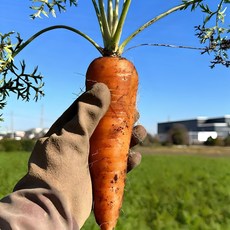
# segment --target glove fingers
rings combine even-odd
[[[110,92],[108,88],[105,84],[101,83],[96,83],[92,88],[92,89],[86,92],[79,97],[76,105],[74,117],[68,122],[64,125],[64,129],[61,130],[64,131],[75,134],[74,133],[82,135],[88,135],[89,138],[98,124],[100,120],[104,115],[108,109],[110,102]]]
[[[138,152],[134,152],[130,151],[129,153],[127,167],[127,172],[129,172],[140,164],[141,162],[142,157],[140,153]]]
[[[130,148],[131,148],[140,143],[143,142],[147,135],[147,132],[145,128],[141,125],[136,125],[138,126],[134,126],[132,133],[131,141],[130,144]]]
[[[71,120],[76,113],[77,110],[76,109],[78,101],[78,99],[76,99],[66,111],[58,118],[50,128],[46,134],[45,136],[48,137],[55,133],[59,134],[62,128],[65,124]]]
[[[93,118],[93,120],[97,123],[93,124],[96,125],[97,124],[99,120],[96,122],[96,120],[101,118],[107,110],[110,102],[110,94],[109,90],[105,84],[101,83],[96,83],[92,88],[92,89],[82,94],[79,98],[75,100],[72,104],[55,122],[48,131],[45,136],[47,137],[50,136],[55,133],[59,135],[63,127],[75,117],[79,111],[79,106],[84,104],[87,105],[82,107],[86,108],[90,109],[91,107],[94,111],[96,106],[98,108],[98,112],[96,112],[98,117]],[[90,112],[91,111],[87,111],[86,113]]]
[[[147,132],[143,126],[139,125],[138,125],[133,128],[131,140],[130,145],[130,149],[136,145],[142,142],[144,142],[143,141],[147,135]],[[142,157],[140,153],[138,152],[133,152],[131,149],[128,156],[127,171],[127,172],[131,171],[134,168],[138,166],[141,162]]]

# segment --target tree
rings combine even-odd
[[[120,55],[125,47],[137,34],[157,21],[178,10],[185,10],[189,8],[193,11],[198,9],[202,11],[205,15],[204,21],[200,25],[196,26],[196,35],[203,47],[198,49],[203,53],[213,54],[214,58],[210,65],[212,69],[215,65],[220,64],[229,67],[230,63],[227,52],[230,47],[230,40],[226,37],[230,30],[224,26],[224,21],[226,14],[226,6],[230,1],[228,0],[219,0],[216,9],[212,9],[207,5],[205,0],[182,0],[181,4],[173,7],[167,11],[151,19],[133,33],[121,43],[119,43],[123,24],[131,2],[131,0],[124,1],[121,13],[119,18],[119,1],[108,0],[107,5],[107,18],[103,0],[92,0],[104,40],[104,48],[100,47],[95,41],[77,29],[66,26],[53,26],[40,31],[24,42],[19,33],[11,32],[3,34],[0,33],[0,111],[4,108],[8,97],[11,93],[15,93],[19,99],[28,101],[31,97],[32,92],[35,100],[44,95],[43,88],[43,76],[39,73],[37,67],[30,73],[26,73],[26,64],[23,60],[19,66],[14,65],[14,59],[17,55],[22,50],[37,37],[46,32],[55,29],[67,29],[85,38],[97,48],[100,53],[108,52]],[[31,16],[32,19],[38,18],[42,15],[48,16],[50,14],[55,18],[57,10],[60,13],[66,10],[68,4],[72,7],[77,6],[77,0],[31,0],[32,4],[31,8],[34,12]],[[151,45],[160,46],[175,47],[177,46],[162,44],[140,44],[143,45]],[[196,49],[196,47],[185,47],[181,46],[180,48],[192,48]],[[113,29],[113,36],[110,35]]]
[[[210,146],[214,146],[215,144],[215,139],[210,136],[211,137],[208,137],[206,141],[205,140],[204,145]]]
[[[206,141],[205,140],[204,145],[209,146],[224,146],[225,144],[225,139],[219,137],[215,138],[212,138],[211,136],[209,137],[208,137]]]
[[[147,133],[147,135],[144,141],[139,144],[142,146],[150,146],[155,144],[159,144],[159,140],[157,136],[154,136],[149,133]]]
[[[228,135],[224,140],[224,145],[226,146],[230,146],[230,135]]]
[[[182,124],[178,124],[176,123],[174,124],[173,124],[168,133],[168,142],[175,145],[187,145],[189,144],[189,140],[187,128]]]

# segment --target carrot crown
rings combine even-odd
[[[75,28],[64,25],[57,25],[46,28],[38,32],[32,36],[25,42],[18,36],[19,43],[15,45],[16,49],[11,49],[10,52],[6,52],[7,54],[5,60],[1,60],[0,65],[0,71],[6,68],[7,64],[11,62],[15,56],[36,38],[45,32],[50,31],[56,29],[65,29],[73,32],[83,37],[87,40],[104,56],[121,56],[127,44],[138,34],[145,29],[150,26],[157,21],[170,14],[176,11],[187,8],[188,6],[196,4],[202,0],[182,0],[183,3],[168,10],[155,17],[148,21],[140,27],[135,30],[135,31],[122,41],[120,41],[125,20],[131,4],[131,0],[96,0],[92,0],[95,11],[99,25],[103,41],[103,47],[99,45],[96,41],[81,31]],[[40,4],[40,6],[32,6],[31,8],[37,12],[30,16],[33,19],[38,17],[42,14],[48,17],[48,13],[52,14],[52,16],[56,17],[56,15],[54,7],[57,5],[59,12],[65,10],[65,6],[60,4],[62,2],[66,3],[67,0],[58,1],[54,0],[51,4],[48,0],[30,0],[34,3]],[[70,5],[77,5],[77,0],[69,0]],[[11,39],[9,37],[11,33],[7,34],[7,39]],[[45,11],[45,8],[48,8],[48,12]]]
[[[11,46],[10,36],[11,32],[3,36],[0,33],[0,38],[7,40],[7,46],[4,46],[3,52],[0,49],[0,72],[6,68],[7,64],[9,64],[18,53],[37,37],[48,31],[56,29],[67,29],[83,37],[87,40],[100,52],[102,56],[121,56],[123,53],[126,46],[134,37],[159,20],[176,11],[186,9],[190,6],[192,11],[199,6],[206,15],[207,15],[203,23],[203,27],[197,27],[198,34],[196,34],[202,43],[209,41],[216,44],[220,44],[228,42],[227,38],[222,39],[221,35],[230,31],[218,26],[220,20],[223,24],[225,8],[222,12],[223,3],[229,3],[228,1],[220,0],[217,11],[211,11],[210,8],[202,3],[205,0],[182,0],[181,4],[173,7],[146,22],[127,37],[121,41],[122,30],[131,4],[131,0],[91,0],[96,14],[103,41],[103,46],[99,45],[96,41],[78,29],[63,25],[57,25],[45,28],[34,35],[25,42],[19,37],[17,37],[19,41],[18,44]],[[55,7],[61,12],[66,10],[65,5],[69,2],[70,6],[77,5],[77,0],[30,0],[35,4],[31,8],[36,11],[32,16],[31,14],[32,19],[39,17],[42,14],[46,16],[50,13],[56,18]],[[206,28],[208,22],[216,16],[216,26],[210,28]],[[205,52],[216,51],[216,45],[208,48]],[[214,42],[212,38],[216,36],[216,38]],[[227,47],[229,49],[229,43]],[[16,47],[15,49],[11,47]]]

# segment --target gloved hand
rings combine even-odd
[[[28,172],[17,184],[14,189],[14,193],[3,199],[0,204],[0,229],[29,229],[44,229],[42,230],[51,229],[59,230],[70,229],[77,229],[81,228],[91,212],[92,204],[92,189],[88,163],[89,143],[89,139],[100,120],[108,109],[110,102],[110,93],[106,85],[98,83],[89,91],[81,95],[63,114],[52,126],[46,135],[42,138],[38,140],[30,157],[28,167]],[[146,133],[145,129],[141,126],[135,126],[131,143],[132,147],[145,137]],[[130,152],[128,170],[130,170],[140,163],[141,157],[139,153]]]

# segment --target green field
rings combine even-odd
[[[141,149],[144,154],[142,163],[138,168],[129,174],[127,179],[125,196],[120,218],[116,230],[150,230],[154,229],[161,230],[194,230],[198,229],[203,230],[230,230],[230,158],[227,150],[222,151],[219,149],[199,149],[199,151],[192,149],[164,149],[154,150],[149,148]],[[26,163],[29,153],[0,153],[0,176],[1,180],[0,189],[0,197],[10,192],[16,182],[26,171]],[[94,222],[93,216],[91,216],[86,223],[83,230],[97,230],[99,229]]]
[[[25,152],[19,152],[13,153],[15,152],[11,152],[3,153],[5,152],[0,152],[0,197],[7,194],[11,192],[17,180],[19,180],[26,172],[27,166],[27,162],[29,157],[29,153]]]

